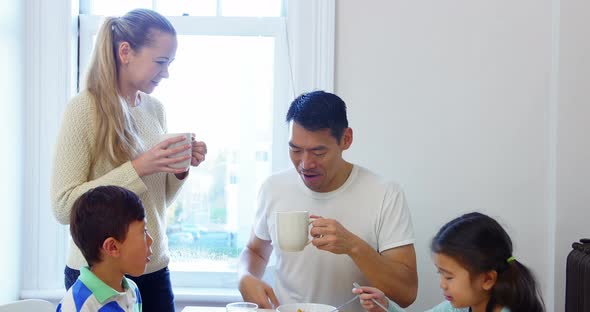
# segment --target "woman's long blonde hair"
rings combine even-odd
[[[143,143],[137,133],[137,129],[127,103],[121,96],[118,86],[118,71],[119,67],[118,48],[122,42],[127,42],[133,51],[137,52],[143,47],[152,44],[155,30],[176,36],[176,31],[169,21],[157,12],[145,9],[136,9],[119,18],[115,17],[106,18],[98,33],[94,52],[86,78],[86,88],[96,109],[96,141],[94,157],[92,161],[93,166],[100,159],[105,159],[116,166],[134,158],[143,151]]]

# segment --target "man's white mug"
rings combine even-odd
[[[289,211],[285,212],[276,212],[276,233],[279,247],[282,251],[291,252],[302,251],[311,241],[309,237],[309,226],[311,222],[308,211]]]
[[[180,136],[184,136],[185,140],[175,143],[171,144],[166,148],[169,149],[173,148],[187,144],[191,144],[191,140],[192,134],[190,133],[167,133],[159,136],[159,142],[161,142],[168,139],[173,138]],[[187,160],[169,165],[169,167],[176,168],[183,168],[188,170],[191,162],[191,158],[187,159]],[[169,156],[172,157],[180,157],[186,155],[192,155],[192,149],[190,148],[185,151]]]

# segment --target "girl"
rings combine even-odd
[[[442,227],[433,239],[431,245],[435,264],[440,275],[440,286],[443,291],[446,301],[433,308],[432,312],[458,311],[489,312],[540,312],[545,310],[532,273],[522,264],[512,256],[512,243],[510,238],[501,226],[493,219],[483,214],[474,212],[462,216],[451,221]],[[353,293],[360,294],[361,303],[368,312],[385,312],[373,300],[381,304],[390,312],[405,311],[396,304],[390,300],[378,289],[370,287],[353,288]]]
[[[95,50],[87,76],[86,88],[71,100],[65,111],[61,128],[55,149],[51,194],[54,214],[60,223],[67,224],[73,202],[89,189],[102,185],[114,185],[127,188],[138,195],[146,209],[147,229],[153,236],[153,252],[144,275],[134,279],[140,290],[144,311],[174,311],[173,297],[168,268],[169,258],[165,227],[166,207],[172,202],[188,174],[188,169],[176,169],[169,166],[191,158],[191,166],[197,166],[205,159],[206,145],[193,139],[190,143],[183,137],[172,138],[159,143],[159,137],[166,132],[165,114],[161,103],[149,95],[163,78],[168,78],[168,66],[174,60],[177,46],[176,31],[168,20],[156,12],[145,9],[136,9],[119,18],[107,17],[97,35]],[[78,277],[80,268],[87,265],[79,249],[71,242],[65,272],[65,284],[68,289]],[[177,157],[173,156],[192,147],[192,155]],[[178,147],[167,149],[170,144],[186,141]]]

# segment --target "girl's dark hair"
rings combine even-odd
[[[81,251],[87,262],[92,265],[101,261],[100,250],[104,241],[108,238],[112,237],[119,241],[124,241],[130,224],[135,221],[141,221],[145,219],[145,210],[140,200],[136,194],[124,188],[116,186],[100,186],[86,192],[77,199],[73,205],[70,217],[70,231],[72,239],[76,245]]]
[[[433,239],[431,245],[432,252],[444,254],[454,259],[467,269],[471,275],[492,271],[497,271],[497,280],[491,291],[491,297],[485,310],[491,312],[496,305],[507,307],[513,312],[540,312],[545,311],[543,302],[534,277],[531,271],[520,262],[511,258],[513,249],[511,239],[497,221],[486,215],[477,212],[473,212],[461,216],[449,222],[442,227]]]
[[[322,91],[312,91],[314,92],[305,93],[296,98],[291,104],[286,117],[286,122],[294,121],[308,131],[316,131],[324,129],[330,129],[331,134],[339,143],[346,128],[348,128],[348,123],[346,111],[346,105],[341,98],[334,94]]]

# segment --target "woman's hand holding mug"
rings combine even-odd
[[[192,152],[190,165],[195,167],[199,165],[205,160],[205,157],[207,153],[207,147],[205,142],[201,141],[196,141],[195,135],[193,132],[191,135],[191,140]]]
[[[179,174],[186,172],[191,158],[191,144],[189,144],[189,134],[173,134],[173,136],[167,135],[165,139],[147,151],[143,153],[131,162],[137,173],[140,177],[149,175],[160,172]]]

